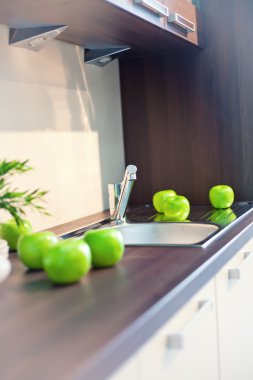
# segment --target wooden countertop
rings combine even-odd
[[[2,346],[0,358],[1,380],[49,380],[62,379],[103,380],[141,345],[237,252],[253,234],[253,211],[251,210],[228,228],[217,240],[204,249],[199,247],[128,247],[123,260],[114,268],[92,271],[80,283],[65,287],[53,286],[47,279],[43,272],[28,272],[19,261],[15,253],[10,254],[13,268],[10,276],[0,287],[1,306],[0,311],[0,341]],[[108,217],[108,213],[100,213],[53,229],[56,233],[60,234]]]

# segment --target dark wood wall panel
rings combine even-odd
[[[161,189],[171,188],[188,197],[193,204],[208,203],[208,191],[211,186],[220,183],[229,184],[234,188],[237,200],[253,200],[253,30],[252,25],[253,1],[221,0],[201,0],[201,9],[204,15],[204,23],[206,34],[206,48],[198,52],[173,53],[145,58],[124,60],[120,62],[123,114],[125,141],[126,162],[138,165],[138,178],[131,197],[133,203],[150,202],[153,193]]]

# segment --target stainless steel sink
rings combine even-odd
[[[183,222],[185,223],[141,223],[125,224],[113,226],[113,228],[120,230],[123,236],[125,245],[144,246],[155,246],[178,245],[201,245],[217,232],[219,231],[219,227],[211,224]]]
[[[140,206],[132,209],[127,218],[127,222],[121,224],[117,224],[110,219],[104,219],[92,224],[67,233],[61,236],[63,238],[80,237],[87,231],[91,229],[104,228],[117,228],[122,232],[126,245],[147,246],[169,246],[173,245],[186,246],[205,246],[211,242],[219,235],[242,217],[252,210],[253,206],[253,202],[242,202],[234,204],[232,209],[220,210],[215,210],[208,206],[192,206],[189,218],[190,222],[174,223],[175,222],[158,221],[157,215],[151,205]]]

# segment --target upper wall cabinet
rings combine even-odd
[[[167,38],[174,36],[180,40],[184,40],[197,46],[203,46],[203,28],[200,10],[194,6],[191,1],[187,0],[105,0],[112,4],[119,7],[125,11],[129,12],[143,20],[167,31]]]
[[[133,15],[138,17],[163,29],[164,27],[164,19],[168,14],[168,6],[164,5],[163,0],[105,0],[119,7],[124,10],[131,13]]]
[[[191,49],[200,44],[197,38],[193,40],[189,38],[183,33],[179,33],[169,26],[167,20],[170,9],[172,0],[66,0],[62,1],[56,0],[47,0],[34,2],[34,0],[11,0],[13,1],[0,0],[0,24],[4,24],[14,28],[27,27],[34,27],[44,25],[66,25],[69,27],[61,34],[57,38],[66,42],[85,47],[93,46],[102,48],[108,45],[131,45],[131,50],[130,54],[152,54],[152,52],[165,52],[170,50]],[[187,2],[187,0],[177,0],[172,3],[183,2]],[[196,8],[190,4],[193,11]]]
[[[164,0],[164,4],[168,7],[169,15],[166,19],[165,25],[165,29],[172,32],[177,34],[193,43],[202,45],[202,25],[200,15],[197,9],[190,1],[186,0]]]

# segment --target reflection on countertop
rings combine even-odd
[[[226,227],[253,208],[253,202],[237,202],[232,205],[231,208],[223,209],[215,209],[210,205],[195,205],[191,206],[191,210],[190,214],[188,218],[185,222],[191,222],[212,223],[218,225],[221,229]],[[156,213],[152,205],[149,204],[145,205],[131,207],[128,211],[127,216],[127,222],[129,223],[133,222],[137,223],[139,222],[143,223],[152,222],[169,222],[165,215]]]

